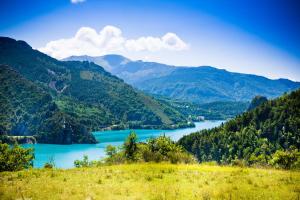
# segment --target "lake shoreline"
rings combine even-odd
[[[96,131],[91,131],[92,134],[96,132],[104,131],[108,131],[137,130],[145,129],[146,130],[175,130],[189,128],[194,128],[196,122],[193,122],[189,124],[185,124],[181,126],[179,125],[171,125],[174,127],[165,127],[161,128],[160,126],[155,127],[151,125],[152,126],[146,126],[148,125],[143,126],[139,126],[133,127],[116,125],[109,126]],[[0,138],[2,142],[12,145],[17,143],[18,144],[45,144],[64,145],[83,144],[96,144],[100,142],[101,141],[97,141],[96,143],[69,143],[65,144],[49,143],[45,143],[37,142],[37,140],[35,136],[20,136],[8,135],[4,135]]]
[[[163,125],[134,125],[136,126],[130,125],[113,125],[106,127],[103,128],[98,131],[105,131],[120,130],[135,129],[139,129],[156,130],[173,130],[183,128],[190,128],[195,127],[195,123],[198,123],[194,121],[193,122],[189,122],[186,124],[172,124],[167,126]],[[97,131],[93,131],[91,132],[95,132]],[[209,121],[211,121],[210,119]]]
[[[2,141],[0,142],[6,143],[11,145],[18,144],[37,144],[37,140],[36,140],[35,136],[14,136],[6,135],[2,135],[0,139]]]
[[[43,144],[39,143],[35,144],[23,144],[22,146],[26,148],[34,148],[35,153],[34,168],[42,168],[44,164],[53,160],[54,160],[56,167],[65,169],[74,167],[74,161],[83,159],[83,156],[86,155],[89,157],[89,160],[98,160],[103,158],[106,156],[105,149],[107,145],[120,146],[124,143],[124,141],[132,130],[128,129],[124,130],[120,130],[102,131],[92,132],[96,139],[100,143],[94,144],[71,144],[67,145],[63,144]],[[196,122],[194,128],[184,128],[173,130],[169,130],[139,129],[135,129],[139,142],[143,142],[152,137],[157,137],[164,134],[169,137],[173,140],[176,141],[185,135],[205,129],[209,129],[220,125],[225,121],[205,121],[203,122]]]

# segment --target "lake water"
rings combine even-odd
[[[43,144],[26,144],[22,146],[27,147],[34,147],[35,153],[34,167],[43,167],[45,163],[51,161],[49,160],[54,160],[55,166],[61,168],[70,168],[74,167],[74,160],[78,159],[82,159],[84,155],[88,156],[90,160],[98,160],[105,157],[105,147],[110,144],[115,146],[122,145],[125,139],[129,134],[131,130],[119,130],[115,131],[101,131],[93,133],[99,142],[98,144],[79,144],[65,145]],[[204,121],[202,122],[196,122],[194,128],[188,128],[172,130],[147,130],[141,129],[133,130],[136,132],[139,141],[144,141],[151,137],[157,137],[164,134],[171,137],[175,142],[183,136],[203,129],[207,129],[215,127],[219,125],[225,121]]]

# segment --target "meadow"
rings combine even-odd
[[[170,199],[174,200],[179,199],[258,199],[300,199],[300,171],[268,169],[247,168],[201,164],[174,164],[162,163],[156,164],[152,163],[140,164],[126,164],[85,168],[61,169],[33,169],[14,172],[0,172],[0,199],[4,200],[13,199],[81,199],[88,199],[86,200],[99,199],[107,200],[114,199],[133,199],[137,200],[142,199],[163,200]]]

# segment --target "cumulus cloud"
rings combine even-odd
[[[61,39],[53,41],[47,43],[45,47],[39,48],[39,50],[47,54],[56,58],[61,59],[73,55],[85,55],[96,56],[111,53],[131,51],[151,51],[151,52],[163,50],[175,51],[179,51],[188,49],[188,45],[174,33],[167,33],[161,37],[154,37],[150,36],[142,37],[135,39],[127,39],[123,36],[122,31],[118,27],[112,26],[106,26],[98,32],[94,29],[89,27],[81,27],[77,32],[74,37],[65,39]]]
[[[87,0],[71,0],[71,3],[75,4],[85,2]]]

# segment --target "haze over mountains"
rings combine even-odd
[[[167,65],[159,63],[153,62],[133,61],[123,56],[111,54],[112,55],[98,56],[100,57],[82,56],[73,56],[63,59],[69,61],[88,61],[93,62],[103,67],[107,71],[119,77],[129,84],[137,85],[142,82],[147,80],[164,76],[168,75],[177,68],[173,66]]]
[[[286,79],[282,79],[272,80],[265,77],[255,75],[229,72],[225,70],[207,66],[196,67],[172,66],[154,62],[134,61],[119,55],[107,55],[98,57],[82,56],[72,56],[64,60],[71,60],[88,61],[93,62],[101,66],[106,70],[117,76],[137,88],[151,94],[164,96],[179,100],[201,103],[206,103],[218,101],[249,101],[253,98],[258,95],[266,96],[268,98],[274,98],[279,96],[286,92],[294,90],[300,87],[300,83],[291,81]]]

